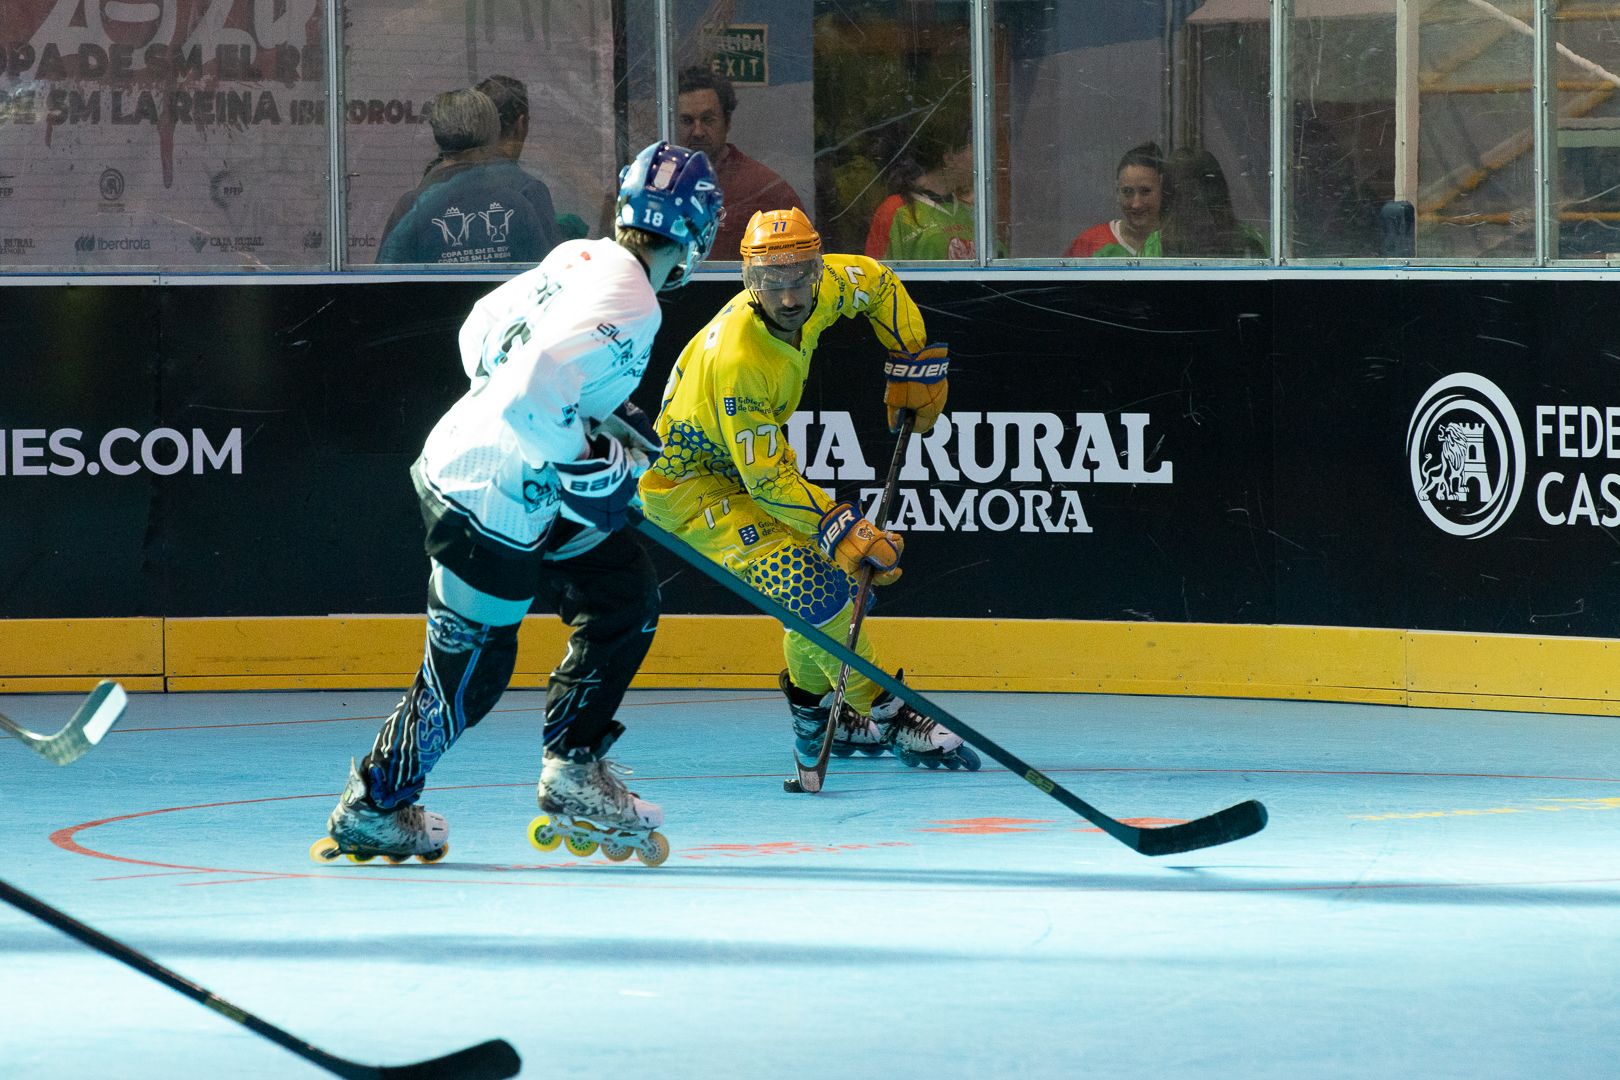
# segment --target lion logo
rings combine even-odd
[[[1434,462],[1432,453],[1425,454],[1421,471],[1423,480],[1417,493],[1421,501],[1432,497],[1453,502],[1461,502],[1468,498],[1468,485],[1478,483],[1477,501],[1488,502],[1492,496],[1491,476],[1485,462],[1483,425],[1450,421],[1440,425],[1436,432],[1440,440],[1440,461]]]
[[[1478,539],[1500,528],[1514,510],[1522,491],[1527,463],[1523,430],[1510,400],[1494,383],[1474,373],[1455,373],[1432,385],[1415,408],[1407,433],[1407,453],[1414,494],[1424,515],[1441,530],[1461,538]]]

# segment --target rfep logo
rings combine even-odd
[[[1447,376],[1431,386],[1415,409],[1405,439],[1413,489],[1423,512],[1434,525],[1451,535],[1474,540],[1498,530],[1513,512],[1522,492],[1527,467],[1524,431],[1510,402],[1497,385],[1477,374],[1464,372]]]

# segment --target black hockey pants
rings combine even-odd
[[[556,561],[525,558],[533,573],[536,606],[553,609],[573,630],[566,655],[549,677],[543,743],[559,751],[596,745],[614,722],[614,714],[652,642],[660,611],[657,578],[651,561],[631,534],[619,532],[579,555]],[[429,597],[426,656],[412,686],[383,726],[362,766],[372,801],[384,809],[416,801],[431,769],[461,734],[489,713],[506,689],[515,666],[518,626],[491,626],[470,621],[444,607],[436,595]],[[464,563],[453,549],[440,548],[433,556],[461,577]],[[481,547],[478,558],[488,561],[488,548]]]

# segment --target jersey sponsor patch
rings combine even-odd
[[[739,529],[739,537],[743,544],[749,546],[753,545],[759,542],[759,534],[756,526],[750,524]]]
[[[723,408],[727,416],[735,416],[737,412],[737,399],[733,396],[728,396],[723,398]]]

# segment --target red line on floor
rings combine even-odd
[[[124,726],[116,728],[113,733],[123,734],[182,731],[195,731],[294,725],[323,724],[357,721],[379,722],[386,719],[386,714],[366,714],[362,715],[282,720],[249,721],[232,723],[134,727]],[[675,705],[720,704],[741,701],[778,701],[779,695],[762,696],[730,697],[722,699],[683,699],[679,701],[669,700],[621,703],[620,708],[645,708]],[[495,709],[489,714],[543,714],[543,706],[528,708]]]

